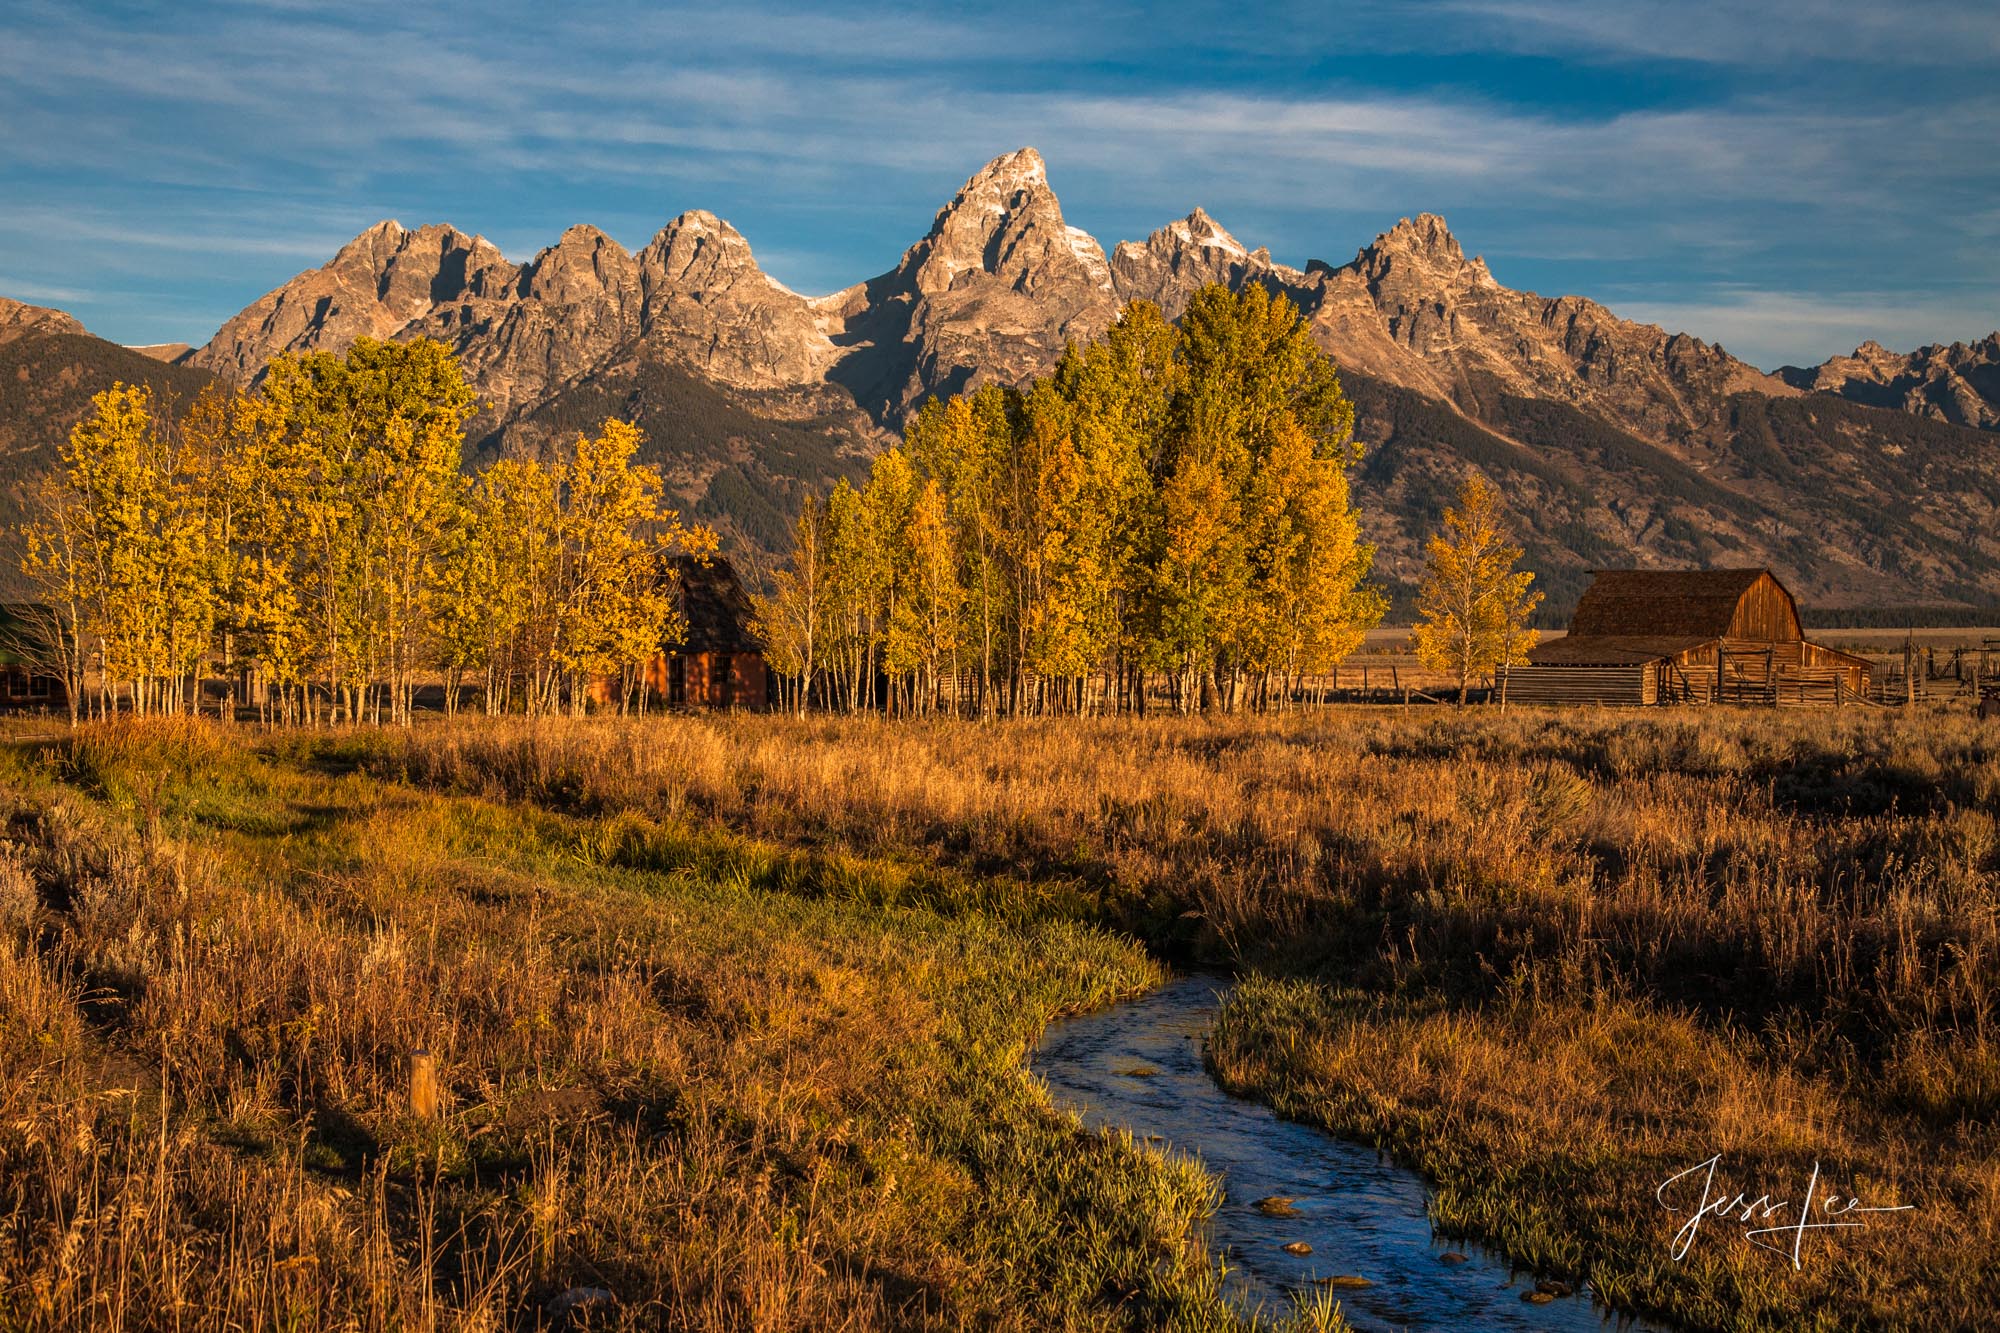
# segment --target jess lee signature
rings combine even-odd
[[[1656,1198],[1669,1213],[1687,1215],[1687,1220],[1675,1234],[1672,1256],[1678,1262],[1688,1253],[1705,1219],[1742,1226],[1745,1239],[1788,1258],[1794,1268],[1798,1269],[1806,1232],[1865,1228],[1866,1215],[1910,1211],[1915,1205],[1864,1205],[1857,1197],[1842,1197],[1838,1191],[1821,1192],[1821,1168],[1815,1160],[1803,1200],[1795,1205],[1791,1200],[1719,1192],[1715,1179],[1721,1157],[1720,1153],[1665,1180],[1656,1191]],[[1699,1189],[1699,1200],[1689,1199]]]

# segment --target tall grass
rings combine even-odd
[[[212,1307],[243,1326],[534,1327],[548,1298],[577,1285],[615,1289],[627,1324],[697,1328],[1230,1327],[1213,1266],[1187,1239],[1213,1188],[1195,1167],[1073,1130],[1019,1074],[1020,1054],[1046,1019],[1148,986],[1161,959],[1244,971],[1210,1049],[1229,1086],[1394,1152],[1432,1177],[1438,1223],[1692,1327],[1975,1327],[2000,1301],[2000,734],[1967,719],[1921,714],[1460,714],[1350,711],[1278,718],[1065,720],[994,725],[741,717],[481,723],[242,740],[194,729],[108,728],[0,754],[9,844],[0,889],[0,1325],[166,1327]],[[1793,1191],[1814,1161],[1858,1196],[1917,1205],[1787,1265],[1719,1226],[1676,1263],[1658,1182],[1719,1151],[1734,1189]],[[451,1102],[437,1124],[403,1114],[403,1057],[420,1046],[437,1054]]]
[[[1181,956],[1243,964],[1313,965],[1335,957],[1362,968],[1371,982],[1485,995],[1516,977],[1545,990],[1613,987],[1755,1026],[1803,1009],[1828,1017],[1840,1044],[1873,1059],[1948,1034],[1973,1069],[1993,1045],[2000,966],[2000,739],[1973,719],[1939,716],[1717,714],[1635,718],[1520,713],[1498,718],[1387,714],[1207,722],[1109,720],[989,727],[766,718],[561,728],[526,724],[354,742],[350,760],[446,789],[482,792],[575,810],[630,812],[683,831],[720,825],[786,844],[1011,878],[1025,891],[1135,929]],[[1976,1078],[1946,1115],[1994,1110]]]
[[[352,760],[430,786],[641,819],[655,829],[748,831],[823,861],[859,855],[1007,883],[1034,909],[1136,932],[1168,956],[1295,979],[1247,984],[1230,1007],[1212,1053],[1230,1086],[1396,1151],[1439,1183],[1437,1220],[1637,1305],[1707,1327],[1785,1327],[1815,1320],[1918,1327],[1963,1327],[2000,1302],[1994,1203],[2000,1203],[2000,733],[1947,714],[1407,714],[1388,711],[1274,719],[1081,721],[993,727],[742,718],[569,729],[521,726],[367,742]],[[1774,1271],[1770,1255],[1719,1229],[1680,1264],[1666,1255],[1673,1224],[1651,1195],[1659,1181],[1718,1151],[1753,1195],[1801,1186],[1812,1161],[1918,1208],[1819,1252],[1810,1272]]]
[[[1020,1071],[1020,1054],[1047,1017],[1151,985],[1159,970],[1132,944],[1085,925],[1004,918],[967,901],[903,902],[906,869],[850,857],[843,879],[785,885],[757,868],[787,865],[788,849],[717,835],[700,845],[653,842],[644,867],[630,853],[630,822],[416,789],[356,768],[340,747],[282,745],[263,755],[195,726],[88,728],[72,740],[0,753],[0,799],[10,840],[0,861],[0,1328],[472,1329],[553,1327],[562,1292],[599,1287],[618,1297],[592,1327],[727,1329],[1242,1328],[1190,1227],[1214,1203],[1213,1182],[1192,1163],[1077,1130]],[[404,1061],[417,1048],[434,1054],[447,1096],[435,1122],[409,1114]]]

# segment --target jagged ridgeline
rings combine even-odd
[[[358,337],[435,337],[455,349],[485,407],[472,424],[471,461],[547,451],[551,439],[619,414],[646,429],[646,454],[685,511],[719,525],[735,553],[775,559],[800,496],[861,473],[926,397],[1046,374],[1067,342],[1100,336],[1128,300],[1145,298],[1175,316],[1203,284],[1261,285],[1299,305],[1316,343],[1339,363],[1367,451],[1355,494],[1392,588],[1415,580],[1424,536],[1468,463],[1494,478],[1558,616],[1595,566],[1696,564],[1769,565],[1813,608],[2000,603],[2000,438],[2000,337],[1898,356],[1871,345],[1817,368],[1768,374],[1695,337],[1625,320],[1589,300],[1509,290],[1431,214],[1399,222],[1343,264],[1284,265],[1244,245],[1201,209],[1110,252],[1065,219],[1040,155],[1026,148],[994,160],[967,181],[891,271],[824,297],[801,296],[761,272],[743,235],[713,213],[684,212],[635,254],[585,225],[522,264],[452,227],[381,224],[241,312],[180,364],[246,385],[285,350],[341,350]],[[17,472],[36,468],[103,374],[80,365],[76,396],[15,424]]]

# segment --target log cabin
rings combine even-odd
[[[68,691],[64,676],[48,667],[60,658],[52,646],[55,634],[49,610],[29,603],[0,605],[0,711],[48,710],[67,707]]]
[[[676,595],[686,628],[684,641],[664,650],[647,664],[649,694],[671,707],[765,709],[771,697],[771,675],[763,656],[763,645],[753,630],[751,601],[731,563],[720,555],[703,560],[681,556],[674,560]]]
[[[1767,568],[1702,570],[1599,570],[1580,600],[1566,636],[1544,642],[1529,652],[1529,665],[1509,672],[1507,698],[1520,703],[1630,705],[1720,702],[1769,705],[1838,704],[1865,699],[1872,667],[1866,659],[1807,640],[1794,598]]]

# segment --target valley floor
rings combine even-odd
[[[1216,1194],[1197,1164],[1075,1126],[1022,1071],[1022,1055],[1048,1019],[1157,985],[1169,966],[1225,966],[1243,973],[1210,1045],[1217,1076],[1288,1114],[1385,1147],[1432,1178],[1437,1223],[1633,1307],[1701,1328],[1972,1327],[2000,1298],[2000,730],[1946,715],[1555,715],[1345,710],[1264,718],[920,724],[766,717],[434,723],[407,732],[266,733],[198,724],[17,731],[0,760],[0,1328],[535,1328],[587,1289],[615,1294],[590,1326],[751,1329],[1244,1327],[1192,1230]],[[1716,1187],[1795,1199],[1817,1162],[1825,1192],[1911,1209],[1802,1239],[1799,1265],[1710,1218],[1677,1260],[1660,1182],[1719,1153]],[[408,1057],[433,1054],[445,1094],[437,1119],[410,1114]],[[1339,1326],[1329,1293],[1284,1316],[1297,1328]]]

